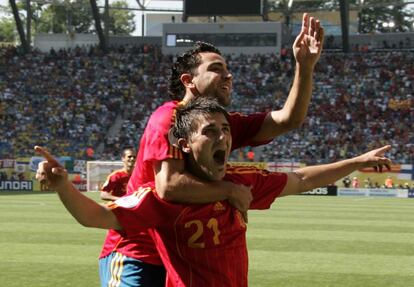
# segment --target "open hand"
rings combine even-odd
[[[293,50],[295,58],[298,64],[303,65],[309,68],[313,68],[319,59],[322,50],[324,37],[324,30],[321,26],[319,20],[313,17],[308,17],[310,16],[306,13],[303,14],[302,28],[300,34],[297,36],[293,45]]]

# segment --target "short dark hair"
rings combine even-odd
[[[216,54],[221,55],[221,51],[213,45],[205,42],[197,41],[193,48],[178,56],[176,60],[173,64],[171,69],[171,73],[169,81],[169,90],[168,92],[172,100],[181,100],[183,95],[184,95],[185,89],[180,79],[182,74],[187,73],[194,74],[195,69],[201,64],[201,56],[198,54],[205,52],[211,52]]]
[[[180,106],[176,109],[175,118],[175,122],[173,128],[173,134],[176,139],[184,138],[188,139],[193,132],[197,129],[198,125],[197,119],[201,116],[205,116],[210,115],[216,113],[221,113],[228,119],[229,117],[227,112],[223,106],[218,103],[217,99],[209,97],[195,97],[184,105]]]
[[[122,158],[123,158],[128,150],[130,150],[135,156],[135,149],[133,147],[127,146],[129,147],[124,147],[122,150]]]

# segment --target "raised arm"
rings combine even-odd
[[[282,196],[297,194],[319,187],[323,187],[342,178],[356,170],[367,167],[373,167],[378,171],[382,172],[384,166],[388,169],[390,169],[391,161],[383,155],[392,148],[388,145],[383,147],[373,150],[359,156],[341,161],[329,164],[305,167],[288,174],[288,181],[281,195]]]
[[[68,180],[68,176],[67,172],[49,152],[42,147],[36,146],[35,151],[46,159],[46,161],[40,162],[36,174],[36,179],[43,184],[45,184],[56,191],[60,199],[66,208],[77,221],[82,225],[88,227],[93,227],[105,229],[116,229],[120,231],[121,227],[115,215],[105,206],[99,204],[86,196],[77,190],[72,183]]]
[[[319,20],[304,13],[303,17],[301,33],[297,36],[293,45],[293,51],[296,61],[295,74],[292,86],[288,97],[283,108],[280,110],[270,112],[265,120],[260,131],[253,140],[255,141],[263,141],[270,140],[288,131],[301,126],[306,116],[312,92],[313,80],[313,74],[314,68],[320,57],[322,49],[324,36],[324,30],[321,26]]]

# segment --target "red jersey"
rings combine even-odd
[[[127,185],[130,178],[130,174],[123,169],[113,171],[111,174],[108,175],[106,180],[101,189],[101,191],[104,191],[109,193],[114,196],[120,197],[126,194],[127,190]]]
[[[192,205],[174,204],[161,200],[154,190],[153,183],[149,187],[109,204],[125,231],[127,237],[133,237],[144,228],[149,228],[149,232],[154,240],[167,272],[167,286],[195,286],[199,287],[224,286],[247,286],[248,261],[246,241],[246,226],[238,210],[234,208],[226,201],[222,201],[203,205],[197,204]],[[286,184],[287,178],[286,174],[268,172],[252,167],[230,167],[226,175],[225,180],[252,186],[253,200],[249,209],[268,209],[275,199],[279,196]]]
[[[164,103],[151,115],[141,139],[136,161],[135,166],[127,187],[127,193],[130,194],[138,190],[140,186],[155,180],[153,168],[153,162],[169,159],[183,159],[181,151],[177,148],[169,143],[168,137],[168,133],[175,120],[175,110],[182,102],[174,101]],[[127,256],[152,264],[160,265],[162,264],[157,251],[150,237],[144,231],[138,238],[123,238],[117,231],[109,230],[100,257],[101,258],[106,256],[115,250]],[[252,142],[251,140],[258,132],[267,114],[268,113],[258,113],[246,116],[240,113],[230,113],[229,122],[230,122],[232,138],[232,150],[249,145],[253,146],[262,144],[268,142]]]

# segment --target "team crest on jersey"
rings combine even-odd
[[[213,210],[216,211],[225,211],[226,209],[224,205],[220,202],[216,202],[214,205]]]

